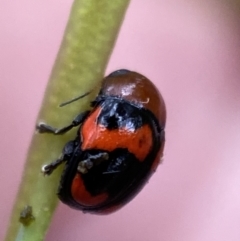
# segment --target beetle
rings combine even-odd
[[[103,79],[101,90],[96,98],[91,104],[92,110],[81,113],[74,119],[70,125],[57,129],[44,123],[39,123],[37,128],[40,133],[51,133],[57,135],[63,134],[74,127],[79,126],[76,138],[66,144],[59,159],[47,165],[43,166],[42,170],[44,174],[50,175],[55,168],[65,161],[65,168],[62,174],[58,191],[58,196],[61,201],[71,207],[86,212],[101,214],[107,214],[118,210],[131,200],[143,187],[150,177],[155,171],[162,157],[165,140],[165,134],[166,110],[164,101],[160,93],[151,81],[144,76],[138,73],[124,69],[120,69],[112,73]]]

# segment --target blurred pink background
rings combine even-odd
[[[166,132],[167,138],[164,161],[143,191],[123,209],[109,216],[98,216],[83,214],[60,203],[45,241],[73,241],[79,240],[126,241],[240,241],[240,83],[240,22],[234,9],[220,1],[181,0],[177,1],[132,0],[106,73],[121,68],[126,68],[140,72],[154,81],[164,96],[167,105],[168,115]],[[60,0],[24,0],[18,1],[0,0],[0,109],[1,113],[0,124],[1,177],[0,188],[1,197],[0,202],[0,241],[4,237],[8,220],[20,180],[27,150],[45,88],[65,27],[72,1]]]

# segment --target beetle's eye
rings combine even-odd
[[[126,115],[126,111],[123,105],[117,105],[116,112],[118,115],[119,116],[125,116]]]

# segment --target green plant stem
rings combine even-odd
[[[116,0],[112,1],[106,0],[76,0],[73,4],[68,24],[63,39],[50,79],[39,115],[38,121],[42,120],[54,126],[59,127],[69,124],[74,117],[89,106],[89,102],[93,99],[96,94],[105,70],[106,65],[113,47],[128,4],[130,0]],[[62,136],[55,136],[48,134],[41,134],[35,133],[28,154],[22,180],[12,214],[8,231],[7,230],[6,241],[40,241],[44,239],[47,230],[58,201],[56,195],[62,167],[57,169],[51,176],[44,177],[41,171],[41,166],[54,160],[59,156],[62,148],[67,141],[72,139],[76,133],[76,129],[74,131]],[[60,103],[70,100],[93,89],[92,93],[86,97],[67,106],[62,108],[58,107]],[[20,213],[26,205],[32,206],[32,213],[29,214],[30,218],[24,222],[19,222]]]

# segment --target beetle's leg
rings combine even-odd
[[[44,175],[50,175],[59,165],[65,161],[63,158],[62,154],[61,157],[55,161],[49,164],[45,165],[43,165],[41,170]]]
[[[76,142],[74,141],[69,141],[64,147],[61,156],[56,160],[49,164],[42,166],[42,171],[44,175],[50,175],[58,166],[64,162],[69,160],[73,154],[74,150],[76,146]]]
[[[78,169],[77,167],[78,172],[82,173],[83,174],[87,173],[91,168],[100,164],[104,161],[107,161],[109,158],[109,154],[106,152],[100,152],[102,153],[94,154],[88,154],[88,158],[80,162],[79,161]]]
[[[39,133],[51,133],[55,135],[60,135],[65,133],[72,129],[72,128],[77,126],[81,124],[89,113],[89,111],[87,111],[80,114],[75,118],[74,119],[70,125],[58,129],[46,124],[42,122],[39,123],[36,128],[37,129]]]

